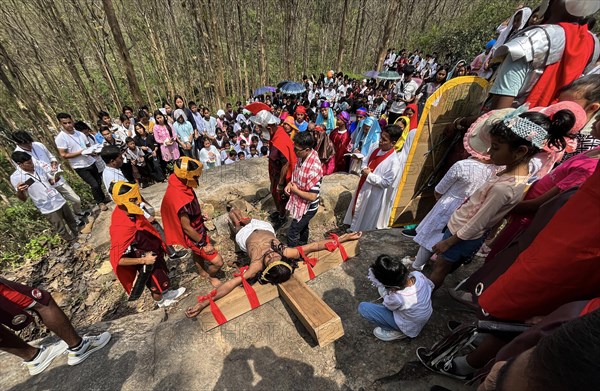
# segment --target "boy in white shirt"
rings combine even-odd
[[[11,175],[10,179],[11,183],[17,192],[17,197],[22,201],[26,201],[28,196],[32,200],[34,204],[38,209],[49,221],[57,233],[68,242],[75,244],[78,233],[78,226],[73,213],[65,200],[53,186],[54,180],[50,174],[39,165],[35,165],[30,155],[25,152],[17,151],[12,153],[11,158],[18,166],[17,170]]]

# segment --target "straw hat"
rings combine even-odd
[[[511,108],[497,110],[491,111],[479,117],[471,126],[464,137],[463,141],[465,149],[469,154],[477,158],[485,160],[489,160],[489,153],[488,151],[491,146],[491,138],[489,133],[494,124],[495,124],[501,120],[508,114],[516,109]]]

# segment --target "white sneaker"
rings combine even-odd
[[[390,341],[399,339],[403,339],[407,338],[407,336],[399,331],[393,330],[384,329],[380,327],[376,327],[373,331],[373,334],[379,339],[383,341]]]
[[[61,341],[54,344],[47,346],[41,345],[39,348],[39,353],[35,359],[30,361],[23,361],[22,365],[24,365],[28,368],[30,375],[36,375],[40,373],[46,369],[51,363],[53,359],[62,354],[66,351],[68,347],[67,342]]]
[[[75,351],[75,350],[68,349],[68,365],[75,365],[79,364],[85,360],[91,354],[105,346],[109,342],[111,338],[111,334],[108,332],[104,332],[97,336],[87,336],[87,335],[83,337],[83,346],[79,349]]]
[[[185,287],[181,287],[175,290],[169,290],[163,293],[162,298],[162,300],[175,300],[181,296],[183,295],[186,290],[186,288]]]

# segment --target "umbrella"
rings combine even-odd
[[[277,84],[277,88],[281,88],[284,85],[292,81],[286,80],[283,81]]]
[[[262,86],[264,87],[257,88],[254,92],[254,96],[255,96],[272,93],[276,91],[276,88],[268,86]]]
[[[285,93],[286,94],[300,94],[306,91],[306,88],[301,84],[294,82],[288,82],[280,88],[281,92]]]
[[[271,112],[272,109],[267,105],[261,102],[254,102],[245,106],[244,108],[252,113],[252,115],[257,115],[257,113],[263,110],[267,110],[267,111]]]
[[[379,73],[377,77],[378,79],[389,80],[396,80],[401,79],[401,76],[395,71],[382,71],[384,72]]]
[[[371,70],[364,73],[364,76],[370,78],[377,78],[377,77],[379,73],[375,70]]]

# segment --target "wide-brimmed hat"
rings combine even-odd
[[[286,117],[283,123],[288,125],[293,129],[297,131],[299,130],[295,124],[294,117],[290,115]]]
[[[505,108],[507,109],[493,110],[479,117],[470,127],[464,137],[463,141],[465,149],[469,154],[477,158],[485,160],[489,160],[489,149],[491,146],[490,130],[496,123],[500,121],[508,114],[514,111],[514,108]]]
[[[249,118],[251,122],[255,123],[257,125],[262,126],[266,126],[280,123],[280,120],[275,116],[268,111],[266,110],[261,110],[261,111],[256,114],[256,115]]]

